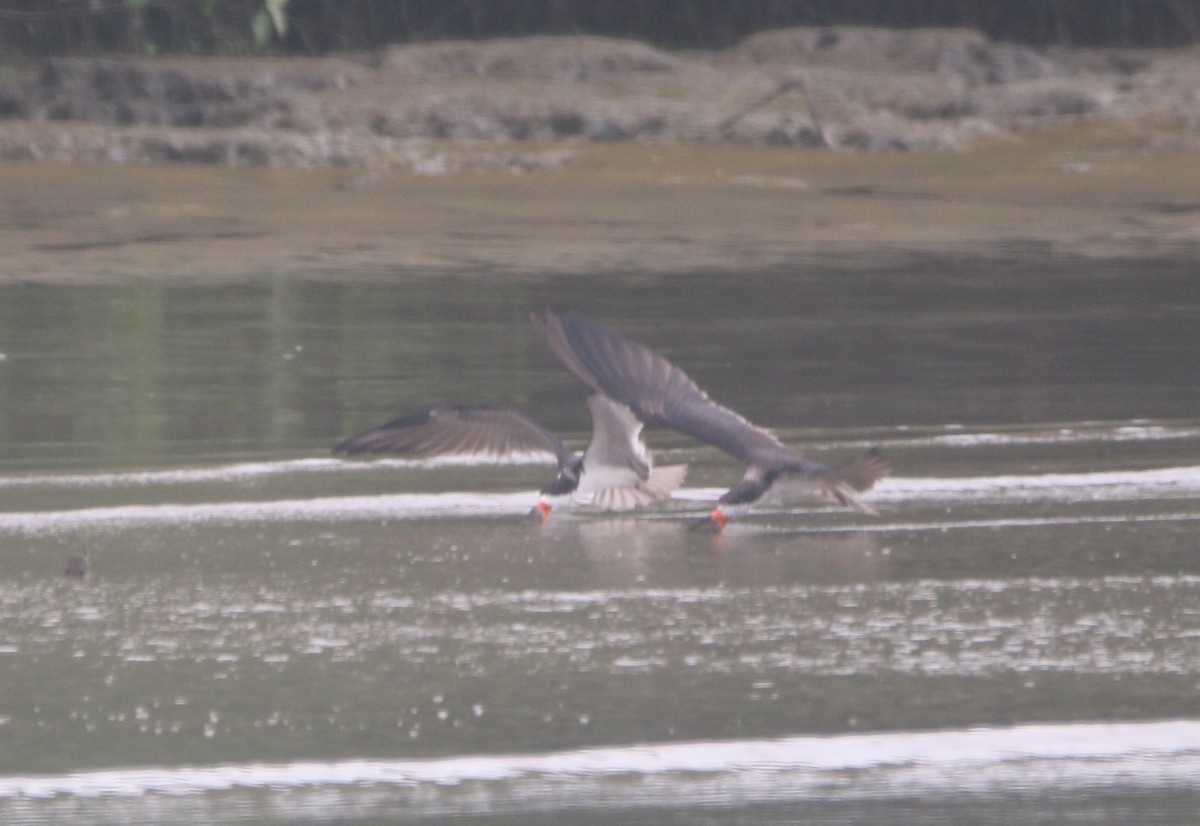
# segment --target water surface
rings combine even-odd
[[[655,278],[527,279],[380,277],[354,284],[282,279],[238,285],[2,286],[0,297],[0,816],[5,823],[392,821],[479,817],[485,822],[830,822],[984,822],[1191,823],[1200,747],[1200,432],[1194,327],[1200,296],[1189,262],[900,257],[890,266]],[[338,461],[327,446],[408,406],[439,401],[518,405],[579,443],[587,428],[583,389],[532,336],[526,318],[546,306],[583,311],[659,348],[712,393],[814,457],[835,460],[880,444],[897,468],[871,497],[878,519],[811,504],[751,515],[716,538],[687,527],[740,472],[728,458],[673,433],[650,433],[660,461],[692,465],[687,486],[667,508],[628,517],[557,511],[544,526],[524,520],[549,467]],[[82,582],[62,577],[66,557],[87,549],[93,572]]]

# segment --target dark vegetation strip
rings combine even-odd
[[[232,54],[273,53],[312,55],[334,51],[373,49],[389,44],[447,39],[474,39],[543,34],[584,34],[631,38],[670,48],[724,48],[755,32],[789,26],[864,25],[902,28],[929,27],[970,27],[994,39],[1044,46],[1179,46],[1200,43],[1200,0],[915,0],[899,4],[892,0],[777,0],[757,2],[706,0],[351,0],[0,0],[0,53],[9,59],[74,54]]]

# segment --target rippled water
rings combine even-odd
[[[0,288],[0,820],[5,823],[431,821],[479,817],[485,822],[792,823],[968,822],[1193,823],[1200,782],[1200,419],[1196,419],[1196,288],[1169,262],[1135,275],[1111,263],[1057,262],[1018,280],[994,262],[937,262],[859,274],[856,289],[832,286],[846,271],[746,276],[737,295],[717,276],[477,285],[456,304],[438,281],[244,287]],[[711,391],[814,456],[836,458],[879,444],[897,467],[869,498],[878,519],[815,505],[755,513],[716,537],[688,529],[739,471],[717,452],[670,434],[650,434],[661,461],[691,463],[688,485],[667,508],[627,517],[556,511],[544,526],[524,519],[550,469],[541,465],[338,461],[327,445],[407,404],[443,401],[519,404],[576,440],[586,426],[581,389],[532,340],[524,318],[545,304],[583,309],[660,347]],[[85,581],[63,578],[65,559],[87,549],[92,565]]]

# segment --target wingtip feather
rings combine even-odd
[[[871,516],[878,516],[878,511],[861,502],[856,495],[870,491],[878,481],[891,473],[891,465],[878,448],[873,447],[861,457],[838,467],[826,474],[823,482],[825,495],[844,506]]]

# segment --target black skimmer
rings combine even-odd
[[[438,406],[408,412],[374,429],[346,439],[334,446],[333,452],[347,455],[388,453],[415,458],[479,455],[499,460],[540,453],[553,454],[558,464],[558,478],[540,490],[541,497],[532,511],[545,519],[553,507],[547,498],[592,496],[589,505],[600,510],[624,511],[664,501],[684,482],[687,465],[652,468],[651,457],[640,436],[643,426],[628,407],[598,392],[587,398],[593,421],[591,442],[581,455],[569,449],[556,435],[521,412],[510,408]]]
[[[737,413],[712,401],[684,372],[648,348],[609,329],[570,313],[560,316],[548,311],[544,317],[533,316],[533,325],[561,362],[594,390],[625,404],[644,424],[671,428],[717,447],[746,464],[744,478],[719,498],[718,506],[706,519],[720,528],[764,498],[783,499],[815,494],[867,514],[876,513],[858,499],[858,495],[871,489],[891,468],[877,449],[871,449],[863,457],[832,467],[807,459]]]

